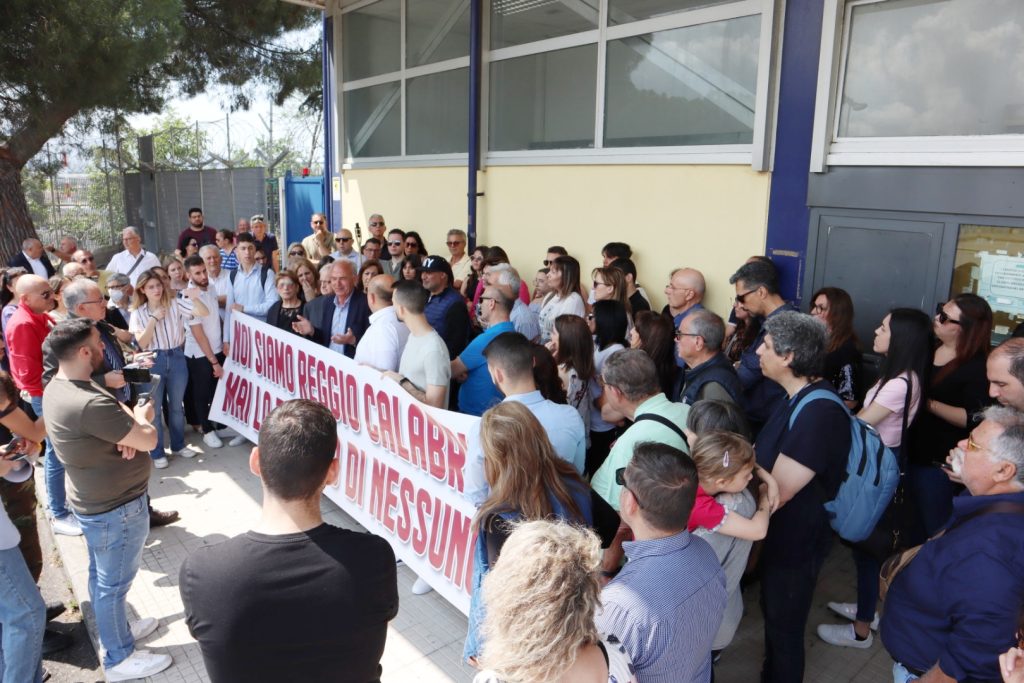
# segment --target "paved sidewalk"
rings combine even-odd
[[[248,470],[248,447],[207,449],[198,435],[189,430],[188,441],[201,453],[192,459],[171,459],[169,468],[153,472],[150,488],[153,505],[160,510],[179,510],[182,519],[170,526],[151,530],[139,572],[127,599],[135,615],[157,617],[162,624],[157,632],[141,643],[143,648],[172,655],[174,666],[148,681],[191,682],[208,681],[198,644],[188,634],[178,588],[178,570],[185,557],[197,547],[218,542],[247,531],[258,517],[261,494],[259,482]],[[435,593],[417,597],[410,592],[416,576],[402,564],[398,570],[400,613],[390,626],[382,665],[384,682],[428,681],[471,681],[474,671],[460,662],[467,619]],[[813,683],[872,683],[890,678],[891,661],[878,640],[867,650],[839,649],[824,644],[812,633],[816,623],[833,620],[824,608],[828,600],[853,599],[853,565],[845,548],[835,548],[825,567],[818,589],[808,631],[808,659],[806,680]],[[745,593],[746,615],[734,641],[716,669],[716,683],[747,683],[757,680],[762,648],[762,631],[756,586]],[[88,560],[83,537],[56,536],[56,541],[75,593],[96,645],[95,627],[87,587]],[[322,505],[325,521],[354,530],[362,528],[325,497]],[[43,492],[41,474],[37,484]]]

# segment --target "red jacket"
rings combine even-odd
[[[35,313],[21,302],[9,321],[6,332],[7,351],[12,377],[19,390],[27,391],[33,397],[43,396],[42,380],[43,366],[42,345],[53,324],[48,315]]]

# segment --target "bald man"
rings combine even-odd
[[[369,366],[381,371],[397,371],[399,366],[402,354],[409,336],[409,328],[398,319],[393,304],[392,294],[395,278],[385,273],[372,278],[367,289],[367,302],[371,312],[368,329],[358,343],[354,359],[359,363]]]
[[[673,329],[678,330],[681,322],[691,313],[703,309],[702,301],[705,293],[705,280],[703,274],[695,269],[683,267],[672,271],[669,282],[664,291],[668,302],[661,313],[673,321]],[[685,367],[685,362],[678,354],[678,348],[676,358],[678,367]]]

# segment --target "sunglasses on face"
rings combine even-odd
[[[303,256],[306,254],[302,251],[292,251],[294,252],[289,252],[289,256]]]
[[[397,241],[389,241],[386,243],[390,246],[400,246],[404,243],[403,242],[399,240]]]
[[[963,323],[959,320],[955,320],[948,316],[943,307],[944,307],[945,303],[941,303],[936,305],[936,314],[940,323],[944,324],[948,323],[960,326]]]
[[[449,246],[449,247],[458,245],[463,243],[460,241],[447,241],[445,246]]]
[[[746,297],[751,294],[758,290],[755,288],[743,293],[737,295],[735,298],[736,303],[743,305]]]
[[[369,224],[371,227],[384,226],[384,222],[379,222],[371,221]]]
[[[352,241],[352,237],[336,237],[334,242],[348,242]]]

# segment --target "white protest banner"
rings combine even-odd
[[[329,486],[324,493],[369,531],[388,540],[399,558],[463,613],[468,613],[474,538],[470,528],[475,506],[462,495],[467,436],[477,425],[479,418],[426,406],[377,371],[301,337],[276,328],[240,313],[231,315],[232,335],[231,352],[214,398],[209,419],[227,425],[255,443],[262,421],[281,402],[302,397],[328,406],[338,422],[338,453],[342,465],[338,487]]]

